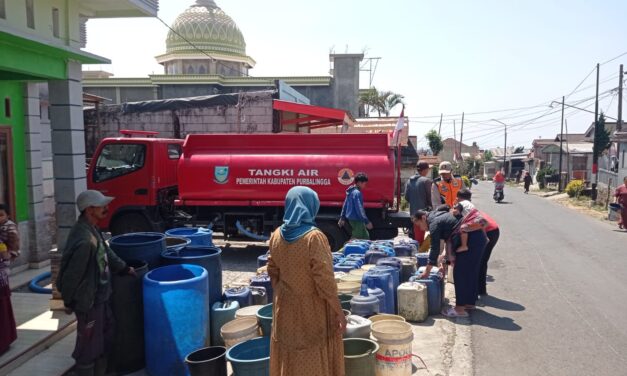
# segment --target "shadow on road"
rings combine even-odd
[[[488,295],[486,295],[481,297],[481,302],[486,306],[495,308],[507,311],[524,311],[525,307],[517,303],[512,302]]]
[[[502,330],[507,331],[518,331],[522,330],[522,327],[516,324],[512,318],[506,317],[501,317],[487,312],[480,309],[476,309],[471,315],[472,323],[473,326],[482,326],[494,329]]]

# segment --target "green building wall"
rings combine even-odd
[[[17,81],[0,81],[0,97],[2,100],[2,109],[0,112],[0,125],[9,125],[12,130],[14,186],[12,189],[14,193],[16,209],[16,213],[12,214],[17,221],[23,221],[28,219],[28,194],[27,185],[26,162],[24,120],[25,122],[24,103],[24,83]],[[9,97],[11,104],[11,118],[5,117],[4,108],[4,99]]]

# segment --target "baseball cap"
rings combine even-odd
[[[92,206],[97,207],[101,207],[106,205],[110,203],[115,197],[104,196],[100,191],[94,190],[86,190],[78,195],[76,203],[79,211],[81,212],[87,208]]]
[[[439,173],[451,173],[452,169],[452,165],[451,163],[447,161],[444,161],[440,163],[439,168]]]
[[[429,164],[426,162],[418,162],[416,166],[417,170],[420,171],[424,170],[429,168]]]

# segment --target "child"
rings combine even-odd
[[[457,192],[457,203],[453,209],[453,215],[462,217],[458,231],[461,245],[456,250],[456,252],[463,252],[468,250],[468,233],[475,231],[483,231],[486,224],[486,222],[474,206],[468,199],[470,195],[470,191],[464,188]]]
[[[7,206],[0,204],[0,354],[6,352],[13,341],[17,338],[15,322],[10,299],[11,292],[9,287],[8,274],[8,267],[10,261],[19,255],[19,237],[15,223],[9,220]]]

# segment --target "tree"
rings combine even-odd
[[[609,136],[609,132],[605,128],[605,120],[604,115],[605,114],[601,113],[595,130],[594,139],[594,149],[593,153],[598,156],[605,150],[609,148],[611,144]]]
[[[364,113],[365,117],[369,117],[370,113],[378,108],[378,90],[374,87],[362,92],[359,97],[359,103],[364,109]]]
[[[514,154],[523,153],[524,151],[524,147],[522,146],[518,146],[520,147],[516,147],[514,151]]]
[[[486,150],[483,154],[483,162],[490,161],[493,159],[493,154],[490,150]]]
[[[404,104],[403,100],[405,96],[390,91],[386,91],[379,94],[379,103],[381,107],[381,112],[383,112],[387,118],[389,117],[391,110],[395,107],[400,104]]]
[[[433,155],[437,156],[443,148],[443,143],[441,137],[435,130],[432,130],[426,134],[425,137],[427,138],[429,146],[433,154]]]
[[[392,109],[398,105],[403,103],[404,96],[390,91],[379,91],[374,87],[361,93],[359,99],[359,104],[364,107],[365,116],[369,117],[370,113],[377,112],[378,116],[381,117],[382,113],[388,117]]]

